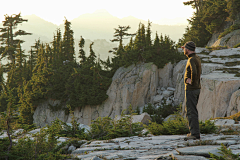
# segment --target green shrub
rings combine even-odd
[[[30,137],[25,137],[19,138],[17,143],[13,141],[13,145],[8,155],[6,151],[10,143],[8,139],[0,139],[0,160],[4,160],[6,156],[10,160],[17,160],[15,159],[22,160],[30,160],[34,159],[39,160],[45,159],[52,160],[59,160],[68,158],[72,158],[69,156],[61,154],[62,150],[56,150],[57,144],[58,144],[57,139],[59,138],[58,133],[61,128],[60,122],[56,120],[56,121],[53,122],[51,126],[46,126],[48,127],[47,129],[43,128],[40,131],[40,132],[33,135],[34,139],[28,138]]]
[[[233,154],[231,150],[232,149],[227,149],[227,147],[222,144],[221,143],[221,148],[219,150],[222,152],[218,152],[222,155],[218,156],[214,154],[210,153],[209,153],[211,158],[209,159],[212,160],[240,160],[239,156],[240,156],[239,154]]]
[[[149,122],[151,123],[147,126],[145,125],[146,128],[154,135],[170,135],[185,134],[189,133],[188,123],[187,119],[178,114],[173,114],[172,118],[169,119],[161,124],[159,124],[155,122]],[[205,122],[200,121],[199,125],[200,127],[200,133],[204,134],[213,133],[216,131],[216,127],[213,122],[210,122],[210,120],[206,120]]]
[[[155,122],[150,122],[150,124],[148,126],[144,125],[153,135],[161,135],[163,132],[163,126],[162,125]]]
[[[89,139],[88,135],[85,133],[85,129],[83,128],[79,128],[80,123],[77,123],[76,118],[75,120],[74,112],[72,110],[70,105],[67,105],[67,107],[70,113],[69,113],[71,117],[71,126],[67,125],[67,123],[60,121],[59,120],[60,124],[61,122],[62,128],[59,132],[58,134],[63,137],[67,137],[83,139]]]
[[[204,122],[200,121],[199,123],[200,133],[202,133],[207,134],[216,132],[217,127],[215,126],[214,122],[209,121],[211,120],[207,120]]]
[[[152,122],[157,122],[158,124],[162,124],[163,120],[168,116],[171,114],[173,114],[176,110],[177,112],[177,107],[175,107],[171,105],[166,105],[166,101],[164,98],[164,102],[163,105],[157,108],[151,104],[149,103],[147,104],[149,105],[143,108],[143,112],[147,112],[150,116],[152,118]]]
[[[187,124],[187,120],[180,115],[174,113],[173,118],[169,119],[161,124],[157,124],[156,122],[152,122],[148,125],[150,126],[146,126],[147,128],[152,134],[157,135],[170,135],[183,134],[187,134],[189,131]]]
[[[138,135],[140,134],[143,128],[140,123],[132,123],[132,116],[134,115],[131,105],[128,109],[129,115],[124,115],[124,110],[121,115],[121,119],[117,120],[114,120],[109,117],[99,117],[95,120],[93,122],[91,125],[91,130],[90,132],[91,138],[104,140],[111,139],[119,137],[126,137]]]

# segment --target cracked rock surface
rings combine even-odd
[[[89,144],[84,145],[72,152],[72,155],[85,160],[90,160],[94,158],[105,159],[109,160],[114,159],[126,159],[143,160],[166,159],[172,159],[174,158],[180,160],[206,160],[210,157],[209,152],[220,156],[219,149],[221,147],[221,143],[225,144],[229,148],[231,149],[234,154],[240,153],[240,135],[234,135],[212,134],[201,134],[201,140],[194,140],[184,141],[183,138],[187,135],[165,135],[146,137],[137,137],[139,136],[116,138],[111,140],[99,141],[93,141]]]

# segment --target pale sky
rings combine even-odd
[[[1,2],[0,19],[1,23],[4,19],[4,15],[18,14],[20,11],[22,16],[27,15],[35,14],[43,19],[58,25],[62,23],[65,17],[70,21],[75,18],[76,18],[82,14],[95,12],[96,10],[105,9],[111,14],[116,17],[121,18],[129,16],[133,16],[137,18],[145,20],[149,20],[156,23],[173,25],[174,24],[187,24],[186,19],[192,16],[194,10],[189,6],[184,6],[183,3],[188,0],[144,0],[146,1],[138,0],[63,0],[5,0]]]

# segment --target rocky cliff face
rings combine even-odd
[[[112,79],[112,83],[109,88],[107,92],[108,98],[103,104],[95,106],[86,106],[81,109],[77,108],[74,110],[74,114],[78,122],[89,125],[91,121],[96,119],[98,117],[103,117],[108,116],[114,118],[116,115],[120,115],[123,110],[128,108],[130,104],[131,104],[135,110],[137,106],[141,107],[148,103],[152,103],[154,97],[157,93],[158,86],[165,87],[170,87],[174,86],[172,79],[173,79],[173,65],[170,63],[166,65],[163,69],[159,69],[151,63],[134,65],[127,68],[122,67],[117,70]],[[58,118],[65,122],[70,122],[71,118],[62,110],[58,111],[51,111],[49,105],[49,104],[54,105],[60,102],[56,101],[54,102],[50,100],[46,102],[39,105],[36,110],[33,117],[36,124],[41,127],[51,123],[54,119]],[[180,71],[176,70],[175,69],[174,73],[176,74]]]
[[[156,107],[160,106],[164,97],[168,104],[178,105],[183,102],[183,115],[185,106],[184,99],[185,96],[183,78],[185,67],[187,60],[183,60],[174,65],[170,63],[166,64],[164,68],[159,69],[152,63],[133,65],[127,68],[122,67],[117,70],[112,79],[112,83],[107,91],[108,99],[100,105],[94,106],[86,106],[81,109],[77,108],[74,110],[74,114],[78,122],[84,124],[88,125],[98,117],[104,117],[108,116],[113,118],[117,115],[120,115],[122,111],[130,106],[131,104],[134,110],[137,106],[141,108],[147,104],[152,102]],[[240,60],[240,48],[219,50],[208,53],[209,51],[203,48],[197,48],[196,52],[202,59],[202,72],[201,83],[202,87],[197,108],[199,112],[199,120],[205,120],[211,118],[229,116],[234,114],[240,111],[240,95],[239,91],[240,83],[240,77],[235,77],[235,74],[238,73]],[[65,122],[70,122],[71,118],[62,110],[56,111],[51,111],[50,107],[60,103],[59,101],[55,101],[49,100],[39,105],[34,114],[34,123],[41,127],[51,123],[54,119],[58,118]],[[229,58],[229,56],[235,56],[235,58]]]

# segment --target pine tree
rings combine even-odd
[[[96,57],[95,52],[94,52],[92,47],[94,43],[93,41],[90,45],[90,54],[87,58],[87,65],[91,67],[94,67],[96,63]]]
[[[15,77],[15,82],[18,87],[22,86],[23,81],[25,73],[26,70],[24,70],[23,65],[23,64],[25,61],[26,55],[25,55],[23,50],[21,48],[21,44],[19,41],[17,48],[16,47],[17,52],[15,56],[16,58],[16,66],[14,75]]]
[[[64,60],[64,55],[62,53],[62,43],[61,30],[59,29],[57,29],[57,34],[58,35],[54,36],[54,39],[52,43],[53,45],[53,50],[54,64],[55,68],[58,68],[61,64],[62,66],[62,64]]]
[[[116,49],[114,50],[118,52],[114,53],[118,55],[123,51],[123,39],[127,39],[124,37],[132,36],[136,34],[131,34],[126,32],[132,27],[128,26],[120,26],[119,24],[118,28],[114,28],[115,31],[113,37],[115,38],[110,41],[113,42],[119,42],[119,45],[117,51]]]
[[[203,1],[205,0],[190,0],[192,1],[183,2],[185,6],[186,5],[191,5],[195,10],[196,8],[196,12],[197,14],[202,10],[203,6]]]
[[[74,45],[73,30],[71,30],[71,22],[67,21],[67,19],[65,19],[65,31],[63,37],[62,51],[64,56],[64,59],[62,60],[66,60],[73,61],[74,57]]]
[[[81,35],[81,38],[79,44],[79,49],[80,47],[79,52],[80,64],[84,64],[85,63],[87,58],[86,59],[85,51],[83,50],[85,43],[85,41],[83,37]]]
[[[148,20],[148,24],[146,38],[145,37],[146,41],[146,46],[148,50],[152,45],[151,36],[151,22],[149,21]]]
[[[11,62],[15,64],[15,59],[16,49],[18,42],[23,43],[23,41],[19,39],[16,39],[17,36],[29,35],[32,33],[27,33],[27,32],[22,30],[18,30],[15,32],[12,30],[16,29],[18,24],[20,24],[25,21],[25,22],[28,20],[20,18],[22,17],[20,13],[16,15],[15,14],[10,16],[6,15],[5,16],[5,21],[3,21],[3,28],[0,28],[0,32],[3,33],[0,35],[1,41],[0,39],[2,46],[0,51],[1,57],[2,58],[7,57]]]

